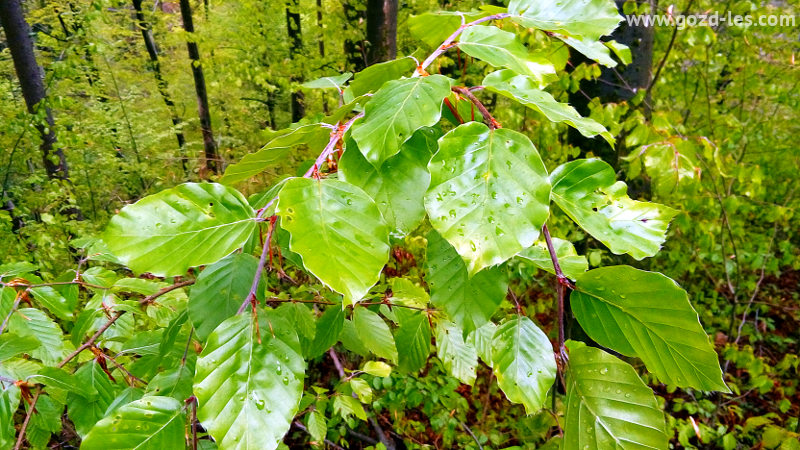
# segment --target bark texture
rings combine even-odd
[[[0,0],[0,18],[6,37],[28,112],[32,114],[41,114],[40,108],[44,107],[43,120],[37,121],[36,126],[42,141],[40,147],[42,154],[43,165],[49,178],[69,180],[68,166],[63,150],[59,148],[54,149],[56,138],[52,113],[50,109],[42,103],[46,96],[42,70],[38,65],[35,57],[30,28],[25,20],[22,8],[19,0]]]
[[[183,25],[186,32],[190,34],[190,38],[187,42],[187,47],[193,75],[196,93],[201,129],[203,138],[205,162],[205,169],[214,173],[219,173],[220,165],[216,142],[213,135],[209,106],[207,95],[207,89],[197,43],[191,40],[191,35],[194,31],[191,6],[188,0],[180,0],[180,6]]]
[[[369,43],[367,58],[368,65],[395,59],[397,52],[396,47],[397,25],[398,0],[368,0],[367,11],[367,39]]]

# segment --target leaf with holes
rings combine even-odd
[[[644,384],[631,366],[599,349],[587,346],[580,342],[570,341],[566,344],[570,352],[566,383],[566,408],[564,420],[564,436],[561,446],[563,450],[647,449],[666,450],[668,446],[663,412],[659,409],[653,391]]]
[[[548,393],[555,380],[557,368],[552,346],[546,335],[526,316],[517,316],[500,325],[496,331],[492,341],[493,370],[497,378],[498,385],[512,403],[523,403],[527,414],[533,414],[543,407]]]
[[[444,311],[466,334],[488,322],[506,296],[508,285],[507,276],[501,267],[485,268],[470,279],[466,265],[451,244],[439,235],[434,229],[426,235],[428,242],[425,275],[431,294],[431,303]]]
[[[666,233],[670,220],[679,212],[661,204],[631,200],[626,193],[627,187],[624,182],[615,182],[615,172],[611,166],[599,159],[580,159],[563,164],[554,170],[550,177],[552,185],[552,200],[582,228],[609,248],[615,254],[627,253],[638,260],[655,255],[666,238]]]
[[[563,122],[578,130],[583,136],[590,137],[600,135],[613,146],[615,141],[614,137],[607,131],[605,127],[592,119],[583,117],[570,105],[556,101],[551,94],[538,88],[536,81],[523,75],[517,75],[508,70],[499,70],[486,76],[483,83],[488,90],[516,100],[527,107],[540,112],[550,121],[558,123]]]
[[[129,403],[119,408],[110,416],[103,419],[96,424],[85,438],[81,444],[83,450],[117,448],[151,450],[175,449],[184,447],[184,431],[186,416],[182,403],[175,399],[168,397],[161,397],[149,396]]]
[[[346,303],[353,304],[361,300],[378,280],[382,269],[389,257],[388,228],[375,203],[364,191],[348,183],[332,179],[315,180],[303,178],[289,180],[281,191],[276,210],[281,219],[281,226],[290,233],[290,249],[302,257],[304,267],[332,289],[344,295]]]
[[[568,34],[573,36],[598,40],[602,36],[610,34],[614,31],[621,20],[614,0],[511,0],[508,5],[508,11],[512,16],[512,20],[525,27]]]
[[[288,431],[302,395],[305,363],[301,356],[297,335],[288,323],[271,311],[259,310],[257,327],[251,314],[237,315],[226,320],[212,332],[196,364],[194,391],[199,403],[197,417],[222,449],[245,449],[256,448],[270,450],[277,448],[284,434]]]
[[[184,275],[189,267],[213,263],[233,252],[245,242],[255,228],[254,211],[239,192],[219,184],[211,183],[186,183],[144,198],[122,209],[111,221],[105,231],[103,239],[114,254],[127,266],[137,273],[148,272],[160,276]]]
[[[456,250],[466,263],[470,278],[482,269],[501,263],[533,244],[549,214],[550,187],[544,165],[536,149],[527,137],[515,131],[504,129],[491,130],[482,123],[470,122],[454,129],[440,139],[440,149],[429,164],[432,180],[425,198],[425,205],[432,225]]]
[[[495,67],[504,67],[518,74],[525,75],[538,82],[538,86],[542,87],[557,78],[555,68],[549,60],[543,57],[529,54],[527,48],[518,40],[514,34],[492,26],[473,26],[466,29],[460,36],[458,46],[462,51]]]
[[[365,117],[357,124],[353,126],[352,135],[362,153],[373,166],[379,169],[383,162],[400,151],[402,144],[412,137],[416,130],[436,124],[440,120],[443,100],[450,92],[451,80],[441,75],[429,76],[391,81],[382,86],[365,105]]]
[[[581,326],[589,336],[600,344],[627,356],[635,356],[641,358],[649,370],[665,383],[708,391],[713,390],[730,392],[723,381],[717,355],[701,325],[697,314],[689,301],[687,293],[671,279],[659,273],[643,271],[627,266],[611,266],[590,270],[577,278],[576,289],[570,297],[572,309]]]

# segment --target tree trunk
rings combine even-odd
[[[601,76],[596,80],[583,80],[580,85],[581,90],[570,95],[570,103],[583,115],[589,115],[588,103],[591,98],[599,98],[603,103],[629,101],[640,91],[648,89],[652,76],[654,33],[654,27],[629,26],[625,20],[620,25],[611,36],[612,39],[631,48],[632,64],[610,68],[602,67]],[[622,144],[624,139],[618,139],[617,147],[613,150],[598,137],[589,140],[570,128],[569,139],[572,144],[581,148],[582,155],[590,150],[613,166],[615,170],[619,170],[621,157],[626,156],[627,151]],[[574,67],[589,60],[572,49],[570,60]],[[645,116],[649,117],[651,100],[649,96],[641,103]],[[638,0],[639,3],[650,3],[652,12],[656,10],[657,0]],[[621,15],[624,0],[615,0]]]
[[[180,4],[181,14],[185,31],[190,34],[190,40],[186,41],[193,74],[196,92],[201,129],[203,137],[205,157],[205,169],[209,170],[214,173],[218,173],[220,166],[216,143],[213,136],[206,86],[203,70],[200,59],[197,43],[193,41],[191,36],[194,32],[191,6],[188,0],[180,0]]]
[[[286,3],[286,16],[288,36],[290,40],[290,58],[296,62],[298,56],[302,55],[301,17],[299,11],[299,0],[288,0]],[[305,99],[302,91],[298,90],[291,93],[291,104],[292,122],[297,122],[305,116]],[[301,82],[303,79],[302,75],[292,75],[290,79],[292,83]],[[295,67],[295,73],[299,72],[299,68]]]
[[[362,39],[355,41],[351,39],[345,39],[343,43],[343,50],[346,60],[346,69],[353,72],[359,72],[367,67],[366,40]],[[341,2],[345,20],[345,26],[350,29],[355,29],[359,31],[359,35],[364,36],[362,25],[366,18],[364,9],[362,7],[364,0],[344,0]]]
[[[367,56],[367,63],[371,65],[376,63],[396,59],[396,44],[398,0],[368,0],[367,9],[367,38],[369,45]]]
[[[136,15],[136,19],[143,38],[150,62],[150,67],[154,74],[159,92],[170,113],[181,155],[183,171],[186,172],[186,160],[184,156],[185,142],[185,138],[180,128],[182,121],[172,100],[169,92],[168,85],[161,72],[158,52],[149,23],[146,20],[142,8],[142,0],[132,0]]]
[[[54,122],[51,111],[47,106],[41,104],[46,95],[43,79],[42,72],[35,59],[30,29],[24,17],[21,5],[19,0],[0,0],[0,17],[14,64],[28,112],[36,115],[40,106],[44,106],[44,123],[37,121],[36,126],[42,141],[40,146],[44,167],[49,178],[65,180],[69,179],[68,167],[63,150],[59,148],[53,149],[56,139],[54,128]]]

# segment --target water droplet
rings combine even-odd
[[[282,380],[284,385],[288,385],[289,383],[289,378],[286,376],[284,376]]]
[[[604,375],[608,373],[608,369],[609,368],[605,367],[599,370],[599,372],[600,374]]]
[[[472,241],[470,241],[470,245],[471,249],[473,252],[477,250],[477,248],[476,244]]]
[[[347,198],[345,203],[347,204],[345,205],[352,205],[352,199],[348,198]]]
[[[260,399],[255,402],[257,409],[262,410],[263,410],[265,406],[265,401],[262,399]]]
[[[449,214],[451,218],[455,218],[456,216],[456,211],[453,209],[452,208],[449,212]]]

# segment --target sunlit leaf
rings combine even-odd
[[[561,446],[563,450],[648,449],[666,450],[668,446],[663,415],[650,388],[645,385],[630,365],[596,348],[589,347],[580,342],[569,341],[567,345],[569,352],[569,363],[566,384],[566,408],[563,427],[564,435]]]
[[[669,278],[659,273],[643,271],[627,266],[610,266],[592,270],[579,276],[576,285],[577,289],[570,296],[572,310],[582,327],[590,337],[602,345],[628,356],[636,356],[642,359],[649,370],[665,383],[704,390],[729,391],[723,381],[717,355],[702,327],[685,291]]]
[[[549,60],[541,56],[531,55],[523,44],[518,40],[514,34],[492,26],[474,26],[466,29],[459,38],[459,48],[469,55],[479,59],[495,67],[505,67],[518,74],[525,75],[538,82],[540,88],[556,78],[555,68]]]
[[[611,166],[599,159],[580,159],[563,164],[554,170],[550,177],[552,184],[552,200],[580,226],[605,245],[615,254],[626,253],[639,260],[656,254],[666,238],[666,231],[670,221],[678,212],[674,209],[659,204],[632,200],[626,193],[627,187],[624,182],[616,182],[615,173]]]
[[[305,364],[300,354],[299,343],[295,331],[277,314],[261,310],[257,314],[260,322],[256,325],[251,314],[237,315],[226,320],[211,333],[196,366],[194,391],[199,403],[197,417],[222,449],[275,449],[290,426],[302,394]]]
[[[219,184],[207,183],[186,183],[144,198],[122,209],[110,222],[103,237],[114,254],[135,272],[147,272],[161,276],[184,275],[189,267],[213,263],[226,256],[242,245],[250,235],[255,227],[254,212],[239,192]]]
[[[350,184],[334,179],[315,180],[303,178],[289,180],[281,191],[276,211],[281,218],[281,226],[291,234],[290,249],[301,256],[304,267],[332,289],[344,295],[347,303],[352,304],[358,302],[378,280],[381,271],[389,256],[388,229],[374,201],[362,190]]]
[[[614,0],[511,0],[508,5],[508,11],[512,16],[512,20],[526,27],[569,34],[569,35],[597,40],[602,36],[610,34],[622,19],[619,15],[617,7]]]
[[[508,129],[491,130],[483,123],[471,122],[455,128],[440,139],[440,149],[429,165],[432,178],[430,187],[425,197],[425,204],[432,226],[452,245],[467,264],[469,275],[474,276],[483,268],[499,264],[533,244],[548,216],[550,188],[545,167],[536,149],[526,136]]]
[[[161,450],[166,449],[184,448],[184,423],[186,419],[182,403],[175,399],[168,397],[145,397],[120,407],[110,416],[98,422],[84,439],[81,445],[81,449],[106,449],[113,448]]]

